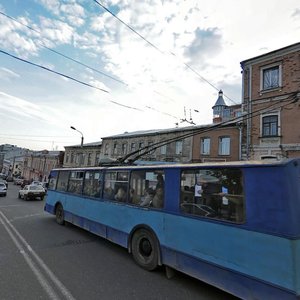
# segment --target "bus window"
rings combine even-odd
[[[164,171],[134,171],[131,173],[130,188],[130,203],[142,206],[152,206],[156,208],[162,208],[164,203]]]
[[[128,185],[128,181],[129,175],[128,171],[109,171],[105,173],[104,188],[104,198],[107,199],[111,200],[115,200],[119,202],[127,202]]]
[[[102,180],[102,172],[98,171],[86,171],[84,181],[84,185],[83,194],[87,196],[99,198],[101,194]]]
[[[240,223],[245,221],[244,206],[243,179],[241,170],[233,168],[222,169],[202,169],[184,170],[181,175],[181,196],[180,203],[181,211],[185,213],[190,214],[219,219]]]
[[[58,176],[57,185],[56,189],[59,191],[67,191],[68,180],[69,176],[69,171],[60,171]]]
[[[70,177],[68,187],[68,192],[77,194],[81,194],[82,193],[83,179],[84,172],[82,171],[73,171],[70,173]]]
[[[53,190],[57,189],[56,188],[56,185],[57,181],[58,171],[52,171],[50,174],[49,178],[49,182],[48,189]]]

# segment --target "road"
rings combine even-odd
[[[44,201],[25,201],[17,198],[19,187],[9,183],[8,193],[6,197],[0,197],[0,300],[13,299],[101,299],[132,299],[165,299],[180,300],[184,299],[217,300],[224,299],[232,300],[236,298],[213,287],[178,272],[172,279],[167,279],[163,267],[156,271],[152,272],[145,271],[136,265],[127,250],[122,248],[72,225],[61,226],[55,223],[54,216],[48,214],[43,211]]]

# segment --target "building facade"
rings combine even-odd
[[[41,151],[33,151],[30,155],[26,155],[24,158],[23,172],[22,173],[23,177],[28,180],[34,180],[47,182],[49,177],[50,172],[53,168],[57,168],[62,167],[63,163],[64,153],[63,151],[52,151],[45,150]]]
[[[241,62],[243,77],[242,85],[243,95],[244,127],[242,147],[243,151],[243,159],[261,159],[270,158],[279,159],[287,157],[300,157],[300,100],[300,42],[250,59]]]
[[[192,162],[215,162],[236,161],[240,160],[241,156],[241,151],[240,147],[241,135],[242,134],[241,127],[239,122],[229,122],[216,127],[209,127],[210,130],[204,130],[204,132],[194,135],[193,140],[193,149]]]
[[[174,128],[168,129],[140,131],[128,133],[128,132],[121,134],[102,138],[102,149],[101,156],[102,160],[115,160],[119,159],[147,161],[176,162],[190,162],[192,159],[192,140],[193,142],[192,133],[199,127],[195,126],[188,126],[190,127]]]
[[[100,142],[88,143],[82,145],[66,146],[65,147],[65,154],[64,158],[63,167],[83,167],[98,166],[100,162],[101,149],[102,141],[98,141]]]

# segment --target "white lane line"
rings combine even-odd
[[[59,290],[65,297],[66,299],[71,300],[75,300],[75,299],[65,286],[64,286],[54,274],[47,266],[43,261],[31,247],[27,242],[17,230],[6,217],[0,210],[0,214],[7,224],[4,224],[5,227],[9,226],[14,232],[17,237],[18,237],[25,247],[29,252],[36,260],[39,265],[46,273]],[[11,233],[13,237],[15,240],[15,238],[12,233]],[[9,228],[6,229],[10,230]],[[24,250],[23,247],[22,250]]]
[[[2,218],[4,216],[2,212],[0,212],[0,218],[1,222],[14,243],[30,268],[33,272],[42,287],[51,299],[55,300],[59,299],[59,298],[52,288],[48,283],[46,278],[43,275],[38,269],[35,264],[19,242],[13,234],[11,230],[6,223]]]

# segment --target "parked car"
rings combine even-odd
[[[23,183],[24,179],[25,178],[19,178],[21,177],[17,178],[14,178],[14,184],[17,185],[21,185]]]
[[[42,185],[25,185],[24,188],[20,189],[19,192],[18,196],[20,199],[24,199],[26,201],[30,199],[35,199],[40,198],[38,199],[43,200],[46,193],[44,187],[43,189]]]
[[[8,181],[6,182],[13,182],[13,177],[11,176],[7,176],[6,180]]]
[[[31,181],[29,180],[23,179],[23,182],[21,184],[21,188],[24,188],[25,186],[26,185],[30,185]]]
[[[33,181],[32,180],[31,185],[42,185],[42,182],[38,181]]]
[[[4,183],[8,189],[8,182],[6,180],[2,179],[0,179],[0,183]]]
[[[6,196],[7,192],[7,188],[5,184],[1,182],[0,183],[0,196]]]

